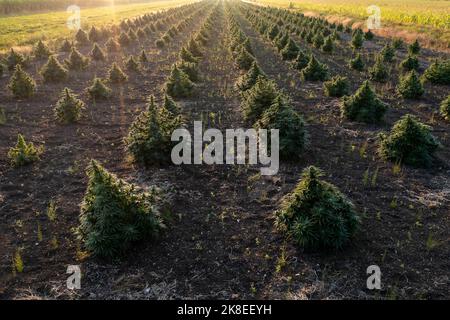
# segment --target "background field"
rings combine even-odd
[[[63,10],[71,5],[82,5],[83,7],[104,6],[109,5],[113,3],[117,5],[120,4],[125,4],[149,2],[154,2],[154,0],[0,0],[0,16],[5,15],[10,15],[27,12],[29,13],[34,12],[41,12],[53,10]]]
[[[289,7],[305,11],[311,11],[326,15],[339,17],[343,19],[350,18],[357,22],[362,22],[368,18],[367,7],[371,5],[376,5],[380,7],[381,11],[381,21],[383,29],[378,31],[379,35],[390,36],[401,36],[408,40],[418,36],[427,42],[430,47],[450,48],[450,1],[444,0],[375,0],[348,0],[346,1],[338,0],[259,0],[255,2],[262,4],[288,8]]]
[[[25,46],[33,43],[39,39],[53,40],[59,37],[66,37],[74,33],[66,27],[66,21],[72,14],[65,11],[56,11],[58,12],[13,16],[0,18],[0,52],[6,50],[12,46]],[[164,9],[181,5],[192,1],[182,0],[170,0],[166,1],[155,1],[150,3],[128,4],[83,9],[81,6],[81,22],[82,28],[86,28],[93,24],[99,26],[119,21],[124,18],[137,16],[147,12]]]

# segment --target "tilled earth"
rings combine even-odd
[[[168,49],[158,50],[151,39],[144,45],[151,61],[143,74],[130,74],[129,84],[115,89],[114,97],[108,101],[94,104],[89,102],[85,93],[79,95],[88,105],[84,118],[78,124],[62,126],[54,122],[52,107],[63,87],[68,86],[78,94],[87,87],[94,75],[104,76],[111,62],[95,65],[87,71],[72,76],[66,84],[46,85],[39,83],[37,95],[30,101],[14,101],[6,91],[0,92],[1,105],[6,109],[7,123],[0,126],[0,295],[2,299],[33,298],[137,299],[210,298],[239,299],[246,298],[277,299],[408,298],[449,299],[449,279],[450,153],[449,126],[438,114],[438,103],[449,93],[448,86],[427,86],[424,98],[418,101],[402,101],[395,96],[396,73],[394,69],[392,81],[375,89],[390,106],[383,124],[373,126],[340,120],[339,100],[323,96],[322,83],[302,82],[299,76],[251,26],[241,12],[233,10],[243,30],[249,38],[260,67],[289,94],[297,111],[303,114],[308,124],[309,146],[299,161],[281,163],[279,174],[272,177],[260,176],[258,166],[194,165],[142,168],[131,163],[124,149],[122,140],[135,116],[145,107],[145,98],[153,93],[161,100],[161,89],[180,48],[203,23],[206,14],[193,22]],[[155,185],[165,190],[170,208],[165,212],[167,228],[159,239],[137,245],[120,261],[106,262],[85,255],[72,231],[78,224],[79,205],[84,195],[87,180],[84,170],[91,157],[99,160],[108,170],[129,181],[144,187]],[[342,251],[309,252],[295,247],[273,228],[273,215],[281,198],[295,187],[303,167],[316,165],[326,172],[325,179],[334,184],[352,200],[363,219],[362,227],[351,244]],[[227,46],[228,37],[225,4],[219,3],[220,14],[200,64],[202,78],[192,98],[179,101],[189,125],[195,120],[209,121],[209,126],[221,129],[244,127],[239,106],[240,98],[233,86],[239,74]],[[424,122],[431,125],[442,145],[430,170],[402,167],[398,173],[393,164],[380,160],[376,153],[378,133],[389,129],[405,113],[415,114]],[[15,144],[17,133],[22,133],[32,142],[46,146],[41,162],[15,170],[9,166],[6,155],[9,148]],[[349,52],[346,38],[331,57],[315,51],[320,61],[328,63],[331,73],[348,75],[355,91],[364,78],[345,67]],[[81,291],[66,290],[66,265],[81,265],[83,274]],[[382,291],[366,290],[367,266],[380,265],[382,273]],[[12,275],[12,259],[17,248],[22,248],[24,272]],[[57,219],[50,222],[45,212],[51,199],[57,204]],[[379,51],[386,39],[378,38],[364,49],[370,54]],[[420,57],[424,68],[440,53],[427,51]],[[365,185],[363,176],[368,169],[371,178],[377,171],[376,182]],[[43,61],[28,70],[34,77]],[[0,79],[0,87],[6,87],[9,76]],[[38,224],[42,230],[43,240],[37,241]],[[137,45],[130,53],[137,54],[141,49]],[[396,60],[405,55],[404,49]]]

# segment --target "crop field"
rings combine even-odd
[[[45,39],[54,42],[63,38],[73,36],[75,32],[67,27],[67,20],[74,14],[64,10],[53,12],[2,17],[0,15],[0,52],[8,49],[13,46],[27,48],[39,39]],[[81,5],[80,20],[81,27],[88,29],[91,25],[102,26],[107,26],[116,23],[123,19],[136,16],[146,12],[161,10],[187,3],[187,0],[165,0],[148,3],[124,4],[120,5],[89,8],[85,9]]]
[[[81,11],[82,25],[76,32],[66,28],[66,11],[0,17],[0,139],[0,299],[382,299],[449,299],[450,201],[450,53],[425,46],[420,38],[408,42],[309,14],[320,5],[296,0],[294,10],[280,0],[257,3],[235,0],[179,1],[122,4],[114,7],[93,7]],[[433,8],[422,12],[440,20],[445,1],[434,1]],[[416,27],[445,29],[449,27],[420,17]],[[371,278],[369,270],[380,270],[382,278]],[[364,7],[367,2],[351,0],[346,4]],[[332,7],[333,0],[321,2]]]
[[[378,33],[385,36],[394,36],[398,35],[411,39],[422,35],[423,42],[434,47],[450,49],[450,4],[448,1],[434,0],[382,0],[378,1],[358,0],[341,1],[339,0],[321,0],[317,1],[307,0],[258,0],[257,3],[265,5],[270,5],[302,11],[313,12],[333,18],[339,18],[359,24],[365,22],[370,15],[375,12],[368,10],[369,7],[374,5],[380,8],[381,27]]]

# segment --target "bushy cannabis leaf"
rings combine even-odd
[[[448,97],[441,102],[440,107],[440,112],[443,117],[447,120],[450,121],[450,94]]]
[[[293,63],[293,67],[298,70],[300,71],[307,67],[308,64],[310,59],[309,60],[309,56],[303,51],[299,51],[299,52],[296,58]]]
[[[35,147],[32,142],[28,143],[27,144],[22,134],[18,134],[18,138],[16,146],[9,149],[8,153],[8,157],[11,163],[14,167],[18,167],[26,165],[39,160],[40,155],[43,153],[43,147]]]
[[[89,41],[93,42],[97,42],[101,40],[101,32],[94,26],[93,25],[89,31],[88,35]]]
[[[423,167],[428,166],[431,164],[432,157],[439,145],[438,141],[431,133],[431,127],[421,123],[415,116],[408,114],[395,123],[389,134],[380,134],[380,140],[379,153],[384,159],[402,163],[414,166],[419,166]]]
[[[365,40],[369,40],[367,41],[373,40],[374,37],[374,33],[369,29],[368,31],[364,33],[364,36]]]
[[[388,79],[390,74],[389,71],[386,66],[382,56],[377,56],[376,61],[372,68],[369,69],[369,74],[370,80],[371,80],[382,83],[387,82]]]
[[[156,191],[145,192],[138,189],[138,187],[125,181],[110,173],[96,161],[92,160],[87,170],[89,180],[86,192],[81,207],[79,219],[80,223],[77,232],[79,239],[83,241],[86,248],[96,256],[109,259],[118,257],[126,252],[135,242],[156,236],[164,226],[156,207],[158,199]]]
[[[316,59],[314,55],[311,54],[308,64],[301,72],[301,75],[302,79],[310,81],[322,81],[327,80],[329,76],[328,72],[328,68],[325,64],[321,63]]]
[[[71,123],[75,122],[79,120],[81,116],[81,111],[85,108],[85,104],[80,100],[77,97],[71,90],[66,87],[61,94],[59,99],[56,104],[54,108],[55,115],[58,120],[62,123]]]
[[[272,105],[274,100],[278,94],[278,90],[275,83],[269,80],[265,77],[260,75],[257,79],[256,83],[248,90],[243,93],[243,97],[241,103],[241,109],[243,113],[244,120],[253,125],[257,120],[259,120],[264,111],[268,109]]]
[[[164,40],[160,39],[158,39],[155,41],[155,45],[159,48],[161,49],[165,47],[165,45],[166,45]]]
[[[404,41],[400,38],[394,38],[392,41],[392,45],[396,50],[401,49],[404,45]]]
[[[106,55],[102,48],[96,43],[94,43],[93,47],[90,53],[91,58],[96,61],[103,61],[106,59]]]
[[[300,49],[296,43],[295,42],[295,41],[290,38],[287,44],[285,46],[280,52],[283,59],[284,60],[292,60],[296,58],[297,57],[300,50]]]
[[[408,53],[410,54],[417,55],[420,51],[421,47],[417,39],[414,42],[408,46]]]
[[[178,98],[191,96],[194,86],[188,75],[181,70],[175,65],[172,68],[171,73],[165,85],[166,89],[166,93],[172,97]]]
[[[274,40],[278,35],[280,31],[278,26],[277,24],[273,24],[269,29],[267,33],[267,35],[270,40]]]
[[[5,60],[6,65],[9,71],[13,71],[15,69],[16,65],[20,65],[22,68],[25,64],[26,60],[24,56],[20,53],[17,52],[11,48],[10,51]]]
[[[203,55],[201,50],[200,46],[194,38],[190,38],[189,42],[188,43],[188,47],[189,52],[191,52],[194,57],[200,57]]]
[[[289,35],[286,33],[280,33],[274,41],[275,43],[275,45],[280,52],[288,43],[290,39]]]
[[[89,44],[89,40],[88,35],[84,30],[80,29],[76,32],[75,38],[78,44],[82,45],[86,45]]]
[[[104,83],[102,79],[95,77],[92,86],[91,86],[87,88],[88,93],[91,99],[97,100],[106,99],[110,97],[112,92],[112,90]]]
[[[314,166],[310,166],[303,170],[301,179],[293,191],[284,198],[281,207],[276,213],[276,227],[294,241],[299,246],[310,249],[329,248],[337,249],[343,247],[352,237],[355,233],[360,223],[360,219],[356,212],[352,203],[332,184],[320,179],[323,175],[322,171]]]
[[[118,39],[118,43],[123,47],[127,47],[131,44],[131,40],[128,34],[124,32],[121,32]]]
[[[60,52],[70,52],[74,46],[73,42],[71,42],[66,39],[65,39],[61,45],[60,50],[59,48]]]
[[[246,91],[253,87],[255,84],[259,76],[267,77],[264,73],[259,67],[256,61],[254,61],[251,67],[246,73],[239,77],[236,83],[236,88],[242,92]]]
[[[438,84],[449,85],[450,83],[450,59],[445,60],[437,61],[436,61],[431,64],[426,70],[424,74],[424,78],[430,82],[434,84]]]
[[[181,110],[177,103],[168,95],[166,94],[164,95],[163,108],[165,109],[169,112],[175,117],[181,115]]]
[[[50,50],[46,44],[40,40],[36,43],[36,44],[33,49],[33,55],[38,59],[42,59],[47,58],[52,54]]]
[[[395,50],[391,45],[390,43],[387,43],[382,49],[380,53],[381,56],[383,61],[386,62],[392,62],[395,56]]]
[[[352,59],[349,60],[349,66],[353,69],[359,71],[363,71],[365,66],[360,53],[357,53],[356,57]]]
[[[54,55],[50,56],[46,64],[41,68],[40,73],[44,79],[45,82],[57,82],[64,81],[67,77],[68,76],[68,72],[56,58]]]
[[[71,52],[68,59],[65,60],[65,63],[68,68],[68,69],[73,70],[80,71],[86,69],[89,63],[89,59],[79,52],[76,48],[72,48]]]
[[[147,35],[145,31],[141,28],[139,28],[136,34],[137,34],[138,38],[142,41],[143,39],[144,41]]]
[[[171,150],[174,144],[171,140],[171,136],[174,130],[183,127],[182,117],[173,113],[164,106],[160,108],[155,104],[153,96],[150,96],[148,103],[147,110],[143,111],[132,124],[128,135],[125,140],[125,143],[128,151],[136,161],[145,165],[162,164],[170,163]]]
[[[134,56],[130,55],[125,61],[125,66],[127,70],[133,72],[138,73],[141,71],[141,67],[139,63],[135,58]]]
[[[195,41],[196,41],[205,46],[206,45],[208,44],[209,39],[210,38],[205,35],[201,33],[198,33],[195,37]]]
[[[422,84],[416,71],[414,69],[401,78],[399,83],[397,87],[397,91],[403,98],[412,99],[417,99],[421,97],[424,93],[424,89]]]
[[[142,50],[140,54],[138,60],[139,58],[139,62],[142,66],[146,66],[147,65],[149,61],[147,56],[145,52],[145,50]]]
[[[339,76],[334,77],[328,81],[324,82],[324,90],[326,95],[332,97],[341,97],[348,94],[349,92],[349,82],[347,78]]]
[[[239,69],[244,70],[249,70],[252,64],[255,60],[253,56],[243,47],[241,47],[239,53],[236,57],[235,62]]]
[[[194,57],[194,56],[189,50],[184,47],[181,48],[179,55],[180,59],[186,62],[195,63],[199,62],[198,61],[198,58]]]
[[[343,98],[341,106],[341,112],[342,116],[351,121],[359,121],[369,123],[373,123],[381,121],[387,109],[387,105],[378,98],[367,80],[366,80],[356,92],[355,94],[349,97],[345,96]]]
[[[332,53],[334,49],[334,44],[331,36],[327,36],[324,41],[324,43],[321,48],[322,51],[328,53]]]
[[[268,109],[264,111],[260,119],[256,124],[255,127],[269,130],[272,129],[279,129],[279,147],[280,157],[284,159],[294,159],[299,157],[305,146],[306,142],[306,134],[305,123],[302,116],[293,109],[290,99],[284,94],[280,93],[274,100],[272,104]]]
[[[23,71],[20,64],[15,66],[15,70],[9,82],[8,86],[15,98],[28,98],[34,95],[36,88],[36,84],[32,77],[27,73]]]
[[[314,46],[319,49],[323,46],[324,42],[324,38],[321,32],[319,32],[313,37],[312,41]]]
[[[192,82],[196,82],[200,81],[200,77],[199,73],[198,64],[196,63],[183,61],[177,64],[178,68],[187,75]]]
[[[114,84],[126,82],[128,79],[128,77],[116,63],[114,62],[111,67],[108,74],[108,78],[111,83],[116,83]]]
[[[107,42],[105,44],[106,50],[110,53],[118,52],[120,49],[120,44],[113,38],[109,38]]]
[[[407,71],[416,70],[416,72],[419,68],[419,62],[418,57],[410,54],[402,61],[401,60],[400,66],[403,70]]]
[[[331,37],[331,39],[336,41],[340,41],[341,39],[341,37],[336,29],[332,32]]]
[[[354,49],[360,49],[363,45],[364,41],[364,37],[363,32],[359,29],[357,29],[354,33],[352,37],[351,44]]]

